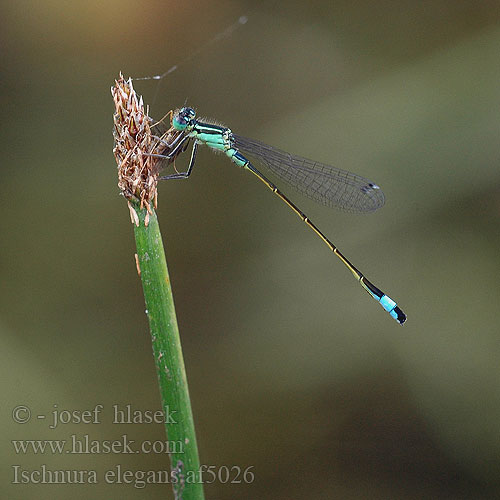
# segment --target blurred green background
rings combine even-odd
[[[498,304],[500,181],[500,5],[499,1],[439,0],[432,2],[335,2],[153,1],[3,2],[1,39],[2,166],[1,269],[2,499],[171,498],[170,485],[107,485],[102,474],[118,465],[131,471],[166,469],[169,457],[160,454],[86,455],[15,453],[11,439],[68,439],[73,434],[99,440],[119,439],[123,434],[136,441],[164,439],[163,425],[112,425],[112,404],[158,410],[159,397],[141,288],[135,269],[133,233],[126,204],[118,193],[111,134],[113,105],[109,89],[120,70],[127,76],[154,76],[196,54],[163,81],[154,104],[157,82],[135,82],[155,118],[187,102],[202,116],[214,117],[238,132],[286,150],[357,172],[383,186],[387,206],[372,215],[356,216],[328,210],[283,188],[356,265],[401,305],[409,319],[402,329],[355,283],[346,269],[294,215],[253,177],[203,148],[190,181],[161,184],[158,210],[175,297],[202,463],[217,466],[255,467],[253,484],[214,484],[206,487],[207,499],[343,499],[500,498],[500,390]],[[44,463],[47,469],[98,470],[99,485],[14,484],[14,464],[27,471],[39,470]],[[103,404],[101,424],[68,424],[49,429],[53,409],[89,410]],[[197,55],[197,50],[243,15],[249,22]],[[31,408],[32,421],[16,425],[10,413],[19,404]]]

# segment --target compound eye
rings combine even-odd
[[[174,114],[173,121],[173,126],[178,130],[183,130],[187,128],[190,124],[190,122],[194,119],[195,115],[195,111],[191,108],[187,107],[183,107]]]
[[[189,107],[184,107],[186,108],[182,108],[181,113],[184,118],[188,120],[192,119],[195,117],[195,113],[194,109]]]

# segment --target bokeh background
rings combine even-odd
[[[225,158],[201,149],[191,180],[161,184],[158,212],[174,291],[202,462],[207,465],[254,467],[253,484],[215,484],[205,487],[209,499],[471,499],[500,498],[499,242],[500,184],[500,2],[491,0],[266,2],[234,1],[51,1],[3,2],[1,38],[1,269],[2,499],[172,498],[169,485],[106,485],[102,474],[118,466],[131,471],[166,469],[167,455],[76,455],[15,453],[11,439],[69,439],[72,434],[98,440],[117,439],[124,434],[137,441],[165,439],[162,425],[112,425],[112,404],[131,405],[133,409],[158,410],[160,403],[141,288],[135,269],[133,233],[126,204],[118,193],[111,134],[113,105],[109,89],[120,70],[127,76],[151,76],[180,65],[159,87],[154,81],[135,82],[155,118],[187,102],[202,116],[214,117],[238,132],[289,151],[360,173],[381,185],[388,199],[383,210],[358,217],[329,210],[284,189],[365,274],[396,300],[409,316],[403,329],[360,289],[343,266],[309,230],[253,177],[235,167]],[[43,464],[49,469],[98,470],[99,485],[14,484],[14,464],[27,471],[40,470]],[[103,404],[102,424],[48,426],[53,409],[89,410]],[[11,410],[22,403],[32,410],[33,419],[23,426],[12,421]],[[197,52],[243,16],[248,15],[248,23]]]

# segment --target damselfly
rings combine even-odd
[[[168,164],[173,162],[177,156],[186,150],[191,140],[193,144],[190,162],[186,171],[175,173],[159,178],[165,180],[188,178],[194,166],[198,144],[203,144],[216,151],[225,153],[233,163],[251,172],[296,213],[326,244],[351,272],[364,289],[402,326],[406,320],[406,316],[393,300],[374,285],[353,265],[304,213],[246,158],[246,154],[254,157],[276,175],[304,195],[320,203],[349,212],[369,212],[380,208],[384,203],[384,196],[379,186],[358,175],[327,165],[287,153],[253,139],[248,139],[232,133],[230,129],[211,123],[197,120],[195,111],[188,106],[170,113],[172,130],[177,132],[173,141],[165,145],[169,155],[153,155],[166,159]]]

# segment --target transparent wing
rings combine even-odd
[[[367,179],[355,174],[318,162],[290,154],[255,140],[232,134],[232,145],[243,154],[247,153],[255,157],[275,174],[299,192],[317,202],[349,212],[370,212],[382,207],[384,203],[384,194],[378,186]]]

